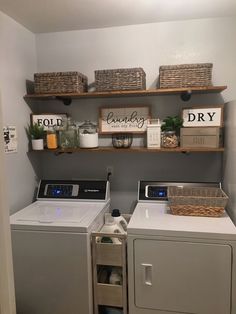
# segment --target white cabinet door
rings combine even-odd
[[[135,279],[135,300],[136,306],[142,308],[185,313],[208,314],[230,314],[231,294],[231,246],[225,245],[184,242],[166,241],[137,239],[134,241]]]

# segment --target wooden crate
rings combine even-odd
[[[222,128],[216,127],[191,127],[189,128],[181,128],[180,133],[180,146],[184,148],[218,148],[222,146]]]

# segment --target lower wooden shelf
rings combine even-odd
[[[223,147],[219,148],[185,148],[181,147],[173,148],[167,148],[151,149],[143,147],[139,147],[133,146],[134,147],[126,148],[102,147],[94,148],[79,148],[57,149],[47,149],[36,151],[33,152],[50,152],[54,153],[58,155],[65,153],[78,153],[89,152],[94,153],[104,152],[129,153],[181,153],[179,152],[185,153],[192,152],[196,153],[199,152],[203,153],[214,152],[224,152],[224,148]]]

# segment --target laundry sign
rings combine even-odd
[[[150,109],[147,105],[142,107],[121,107],[101,108],[100,110],[99,125],[99,129],[100,133],[105,133],[109,134],[118,132],[122,132],[141,133],[145,132],[147,127],[147,123],[150,118]]]
[[[183,109],[183,126],[186,127],[221,127],[223,124],[223,106],[217,106],[215,107],[203,107],[189,108]]]

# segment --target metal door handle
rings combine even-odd
[[[141,263],[143,264],[141,264],[142,272],[143,284],[145,285],[152,286],[152,264]]]

